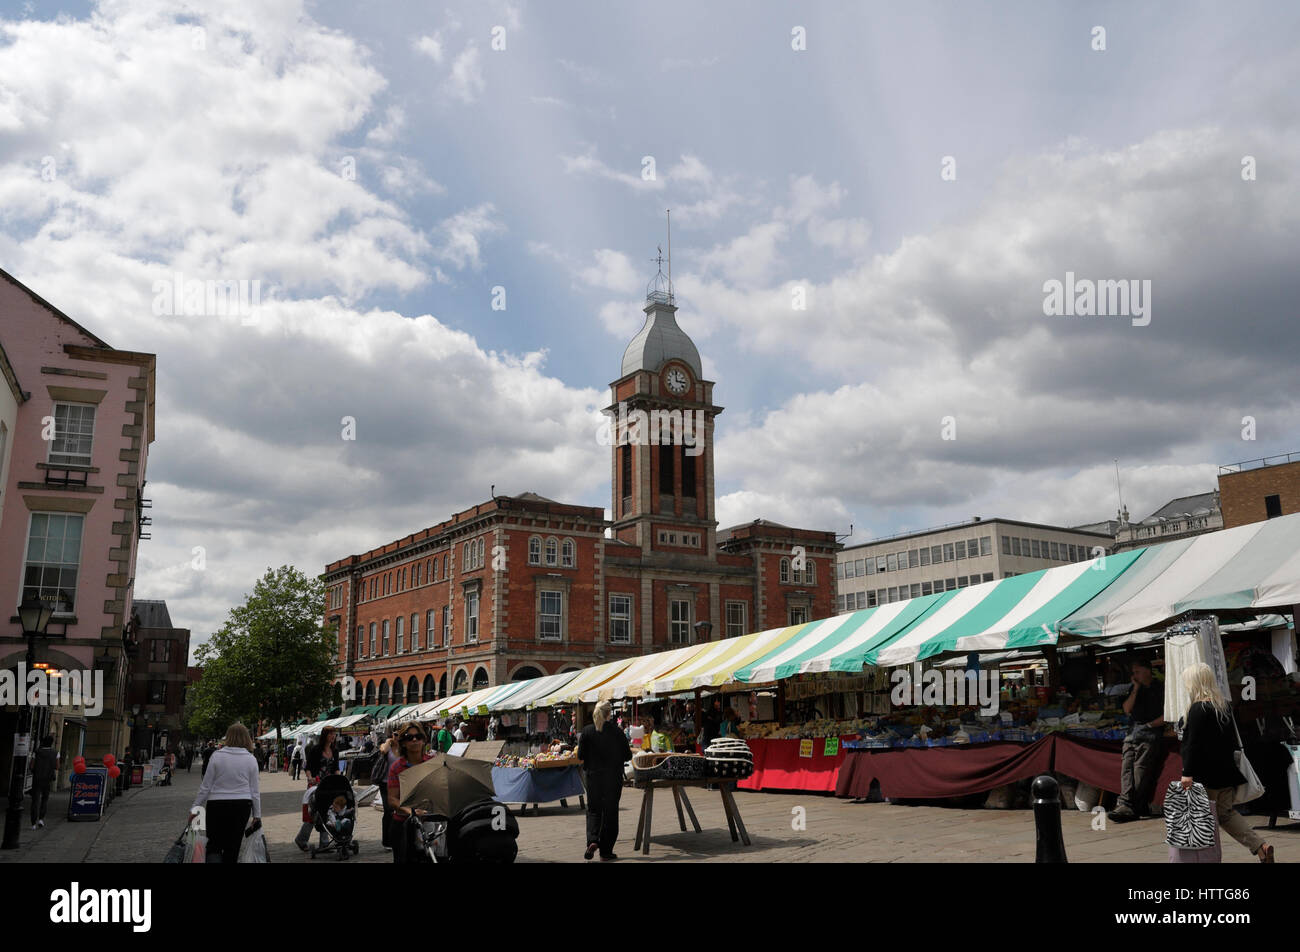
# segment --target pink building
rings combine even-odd
[[[5,443],[0,453],[0,668],[16,669],[27,649],[16,609],[27,594],[55,600],[57,610],[46,632],[55,637],[37,641],[37,659],[66,670],[104,672],[103,710],[95,715],[78,704],[41,710],[37,733],[55,733],[57,747],[67,753],[83,752],[92,763],[109,751],[120,757],[129,741],[124,691],[134,648],[130,625],[137,550],[148,502],[143,497],[148,449],[154,438],[155,355],[115,349],[0,269],[0,349],[15,408],[2,404]],[[0,774],[7,774],[18,707],[0,707]]]

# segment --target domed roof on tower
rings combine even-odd
[[[647,286],[645,308],[646,322],[628,346],[623,356],[621,376],[626,376],[639,370],[658,371],[667,360],[676,359],[687,364],[697,379],[703,376],[701,360],[696,346],[677,324],[675,318],[676,307],[670,278],[663,273],[663,259],[662,250],[658,258],[660,270]]]

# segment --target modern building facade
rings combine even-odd
[[[152,756],[174,748],[184,732],[180,714],[186,697],[191,631],[173,626],[165,600],[134,599],[133,620],[139,649],[132,669],[127,701],[132,717],[131,746],[133,751],[148,750]]]
[[[37,659],[61,670],[103,674],[103,710],[94,716],[80,705],[47,709],[54,719],[36,730],[51,730],[64,753],[83,753],[90,759],[123,752],[128,743],[125,689],[134,642],[130,627],[137,549],[148,503],[143,497],[148,451],[154,437],[155,356],[115,349],[4,272],[0,270],[0,342],[5,354],[5,393],[15,397],[16,410],[0,400],[0,422],[4,427],[0,495],[0,608],[8,622],[0,631],[0,667],[14,669],[24,660],[26,646],[16,609],[25,597],[34,595],[51,601],[56,609],[45,638],[37,642]],[[18,707],[12,705],[0,711],[0,772],[7,774]]]
[[[836,612],[852,611],[991,581],[1071,562],[1085,561],[1110,552],[1114,540],[1105,532],[1049,526],[999,518],[988,520],[976,518],[971,521],[918,532],[895,535],[844,548],[836,558]]]
[[[1222,510],[1223,527],[1228,528],[1294,513],[1300,512],[1300,452],[1285,455],[1235,463],[1219,467],[1218,483]]]
[[[644,325],[625,351],[608,407],[612,520],[600,508],[567,504],[530,493],[497,496],[424,530],[326,566],[326,625],[338,630],[340,682],[356,688],[355,703],[411,703],[708,640],[716,640],[829,615],[833,612],[835,534],[794,528],[760,520],[720,531],[715,517],[714,420],[720,412],[693,341],[678,327],[672,290],[660,274],[647,290]]]

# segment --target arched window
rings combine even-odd
[[[461,670],[456,674],[453,686],[453,695],[457,695],[467,692],[468,678],[465,671]]]
[[[555,566],[557,563],[558,551],[558,541],[554,538],[548,538],[546,541],[546,557],[545,564],[548,566]]]
[[[540,537],[534,536],[528,540],[528,564],[533,565],[541,565],[541,552],[542,542]]]
[[[512,682],[517,682],[535,679],[545,676],[540,670],[531,666],[524,666],[517,670],[512,677]]]
[[[438,690],[439,696],[445,698],[447,695],[447,675],[444,671],[439,680],[439,686]]]
[[[406,696],[408,704],[416,702],[419,694],[419,683],[414,675],[408,677]]]
[[[403,653],[405,649],[405,643],[404,620],[403,616],[398,616],[395,623],[395,653]]]
[[[370,680],[367,684],[365,691],[365,704],[370,705],[374,705],[376,702],[376,686],[374,681]]]
[[[365,648],[365,630],[364,625],[358,625],[355,634],[355,638],[353,648],[353,657],[360,657]]]
[[[465,570],[469,570],[471,567],[471,543],[468,541],[462,545],[462,565]]]
[[[382,621],[382,654],[385,656],[389,655],[390,649],[390,621],[386,619]]]
[[[478,542],[477,562],[478,568],[483,568],[485,564],[485,540],[481,538]]]
[[[401,679],[399,678],[394,681],[391,702],[394,704],[401,704],[405,703],[405,698],[404,685]]]
[[[787,557],[780,560],[779,575],[779,581],[782,583],[786,583],[790,582],[790,561]]]
[[[562,544],[561,552],[562,554],[562,567],[571,568],[575,568],[575,545],[572,539],[565,539]]]
[[[436,699],[437,693],[437,684],[431,673],[424,677],[422,693],[420,698],[421,702],[428,702]]]
[[[479,690],[489,686],[489,677],[485,668],[478,667],[475,672],[473,682],[473,690]]]
[[[389,687],[386,680],[381,680],[379,684],[378,693],[378,699],[377,703],[381,705],[385,705],[389,703]]]
[[[811,560],[807,560],[805,572],[805,582],[808,584],[815,584],[816,582],[815,563]]]

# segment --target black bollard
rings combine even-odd
[[[1036,863],[1068,863],[1062,833],[1060,794],[1058,782],[1051,775],[1041,775],[1034,779],[1031,789],[1036,831]]]

